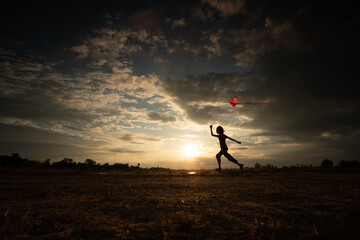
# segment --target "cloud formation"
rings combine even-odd
[[[71,136],[78,136],[86,139],[101,140],[105,151],[126,153],[138,153],[146,151],[134,150],[135,146],[142,142],[160,140],[149,136],[142,136],[140,140],[135,139],[140,136],[123,128],[131,129],[146,123],[147,119],[163,123],[173,122],[177,119],[165,111],[167,96],[163,93],[159,77],[153,74],[138,76],[132,74],[132,62],[128,59],[131,55],[143,50],[139,44],[134,44],[129,40],[134,39],[142,44],[151,45],[159,41],[157,35],[149,37],[145,31],[136,32],[126,31],[108,27],[94,29],[92,35],[82,40],[82,44],[67,49],[78,54],[74,61],[84,64],[84,69],[76,69],[70,74],[66,74],[58,70],[64,63],[44,61],[39,63],[32,57],[24,58],[13,52],[7,52],[7,58],[2,62],[1,81],[1,87],[0,119],[2,123],[20,126],[30,126],[38,129]],[[110,146],[126,141],[126,149],[117,147]],[[152,110],[147,114],[143,105]]]

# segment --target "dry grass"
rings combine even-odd
[[[3,171],[0,177],[0,239],[359,239],[360,234],[358,228],[360,221],[360,173],[322,172],[246,172],[241,176],[238,171],[230,170],[223,173],[216,173],[212,171],[201,171],[194,175],[187,175],[187,171],[173,171],[165,173],[117,174],[81,174],[68,172],[64,175],[60,172],[43,170],[42,174],[23,171]]]

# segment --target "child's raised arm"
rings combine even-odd
[[[240,144],[241,144],[241,142],[231,138],[227,136],[227,138],[231,140]]]
[[[217,137],[217,135],[213,134],[212,125],[210,125],[211,136]]]

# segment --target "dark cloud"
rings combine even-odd
[[[202,124],[206,124],[221,121],[220,119],[224,114],[229,113],[229,111],[222,109],[218,107],[208,106],[186,105],[183,105],[183,109],[186,111],[188,118],[198,123]],[[225,120],[224,120],[224,122],[229,122]]]
[[[252,77],[251,73],[247,74],[233,73],[210,73],[203,75],[197,75],[189,76],[180,80],[165,79],[163,83],[166,91],[175,98],[175,102],[182,108],[190,119],[201,124],[217,122],[239,125],[240,123],[233,123],[230,116],[234,111],[227,102],[234,96],[241,96],[241,100],[248,101],[265,100],[257,98],[254,92],[260,83],[260,81]]]
[[[22,92],[6,96],[0,96],[0,117],[9,117],[32,120],[48,123],[55,121],[63,121],[75,123],[82,123],[80,124],[89,123],[93,122],[94,116],[85,111],[77,109],[67,107],[57,101],[56,96],[51,97],[44,94],[42,91],[29,89]]]
[[[273,107],[257,112],[254,121],[247,123],[251,127],[260,127],[272,131],[278,131],[285,132],[291,136],[316,137],[327,131],[342,135],[351,135],[360,130],[359,95],[354,87],[354,83],[358,70],[354,63],[357,57],[355,53],[357,48],[355,43],[360,40],[355,34],[359,27],[359,17],[354,11],[351,4],[338,2],[336,10],[327,7],[321,11],[320,5],[308,6],[285,20],[288,27],[277,30],[275,26],[271,31],[276,31],[282,44],[278,44],[277,48],[265,48],[264,52],[256,57],[254,65],[258,70],[259,76],[267,79],[258,90],[257,95],[272,97],[277,100]],[[280,26],[286,23],[276,23]],[[268,41],[265,37],[262,41]]]
[[[250,80],[247,77],[237,73],[226,73],[222,74],[218,73],[209,73],[202,75],[191,75],[179,80],[165,79],[164,82],[164,87],[170,94],[176,98],[176,102],[193,102],[202,101],[213,102],[222,101],[224,97],[231,96],[242,91],[245,91],[245,89],[254,86]]]
[[[146,138],[141,138],[145,141],[156,142],[160,141],[164,139],[164,137],[155,138],[153,137],[144,137]]]
[[[209,4],[209,5],[217,10],[221,15],[225,17],[233,15],[239,13],[243,7],[246,1],[247,0],[204,0],[201,2],[205,3]]]
[[[120,140],[132,142],[133,140],[133,135],[129,134],[124,134],[120,137],[119,138]]]
[[[144,144],[139,142],[138,142],[134,140],[135,138],[133,134],[125,133],[126,134],[122,134],[118,139],[120,140],[134,144]]]
[[[206,106],[197,106],[194,102],[205,100],[226,102],[235,95],[247,101],[261,101],[269,99],[275,103],[270,107],[260,106],[256,108],[249,106],[238,109],[228,109],[250,116],[253,120],[243,124],[243,126],[296,138],[315,138],[326,132],[342,135],[352,135],[360,130],[359,95],[354,85],[358,71],[356,66],[358,49],[356,43],[360,40],[355,33],[359,30],[359,16],[354,9],[354,2],[335,2],[325,7],[319,3],[299,5],[286,15],[275,12],[269,12],[269,16],[264,17],[264,24],[261,28],[229,30],[224,33],[220,42],[228,44],[228,48],[234,49],[233,56],[247,57],[248,68],[254,70],[242,75],[236,74],[211,74],[200,76],[190,76],[179,81],[166,81],[166,90],[175,97],[190,119],[200,123],[206,123],[210,120],[220,120],[222,108]]]
[[[246,150],[250,148],[246,147],[236,147],[233,149],[240,150]]]
[[[280,132],[260,132],[258,133],[253,133],[248,136],[279,136],[280,134]]]
[[[59,133],[49,130],[44,130],[37,128],[25,126],[13,125],[4,124],[0,123],[0,154],[10,154],[14,152],[18,152],[25,157],[41,159],[50,158],[53,160],[57,161],[67,156],[73,157],[79,159],[80,158],[84,159],[87,157],[94,156],[94,152],[92,152],[96,147],[104,144],[104,142],[91,140],[86,140],[82,138]]]
[[[109,151],[115,153],[124,153],[137,154],[144,153],[144,151],[134,150],[123,148],[112,148],[114,149],[110,149]]]
[[[166,113],[149,112],[148,114],[149,120],[154,121],[159,121],[163,123],[174,122],[176,121],[176,118],[173,116]]]

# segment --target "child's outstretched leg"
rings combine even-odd
[[[241,171],[243,170],[243,166],[245,165],[239,163],[239,162],[228,153],[226,152],[224,155],[228,160],[236,164],[240,167]]]
[[[217,171],[221,171],[221,155],[223,154],[221,150],[216,156],[216,157],[218,164],[219,167],[215,170]]]

